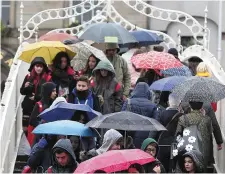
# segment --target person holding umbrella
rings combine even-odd
[[[122,84],[123,94],[123,100],[125,101],[129,94],[131,84],[131,80],[130,73],[129,71],[127,62],[122,57],[118,55],[119,50],[119,45],[116,43],[107,43],[106,46],[106,55],[109,60],[112,64],[115,70],[116,80],[117,78],[118,82]]]
[[[75,73],[73,69],[70,65],[70,59],[67,53],[65,52],[59,52],[55,57],[53,61],[52,70],[52,78],[53,82],[57,85],[56,88],[57,92],[59,97],[63,97],[68,98],[68,96],[72,91],[76,84],[75,77],[74,79]]]
[[[20,89],[20,91],[21,95],[25,95],[25,97],[22,103],[23,115],[23,127],[27,127],[28,126],[29,118],[31,114],[36,102],[38,102],[41,98],[41,86],[46,82],[52,81],[51,80],[52,78],[50,74],[46,63],[43,57],[35,57],[31,63],[30,67],[28,70],[30,73],[26,75],[26,76]]]
[[[38,117],[39,114],[46,109],[51,106],[51,104],[54,100],[56,97],[56,86],[55,84],[51,82],[47,82],[42,85],[41,94],[41,100],[36,103],[30,117],[28,129],[28,140],[31,146],[33,145],[34,137],[35,136],[31,133],[34,128],[38,125],[40,121]]]

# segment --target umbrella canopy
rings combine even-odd
[[[118,112],[104,115],[96,117],[92,120],[87,123],[86,125],[93,128],[103,128],[110,129],[110,128],[119,130],[136,131],[162,131],[167,129],[157,121],[157,120],[131,112],[125,111],[121,111],[123,112]]]
[[[88,43],[82,42],[81,42],[71,45],[70,46],[74,52],[77,52],[77,54],[73,59],[71,62],[71,64],[75,70],[76,71],[78,71],[85,68],[87,61],[90,55],[92,54],[97,58],[100,60],[107,61],[109,61],[105,55],[104,52],[92,46],[91,47]]]
[[[49,122],[59,120],[64,120],[71,119],[73,115],[76,110],[88,112],[89,114],[88,113],[89,120],[93,119],[95,116],[99,116],[102,115],[102,114],[92,109],[89,105],[81,104],[74,104],[63,102],[61,102],[57,104],[56,105],[45,110],[39,115],[42,119]]]
[[[178,85],[172,90],[172,94],[176,95],[178,97],[183,101],[188,102],[188,101],[205,102],[216,102],[224,98],[225,98],[225,85],[222,84],[218,82],[211,78],[207,77],[200,77],[194,76],[196,77],[191,77],[186,80],[180,84]]]
[[[151,45],[158,44],[164,41],[163,40],[162,38],[161,38],[156,34],[149,31],[145,31],[141,30],[143,31],[132,31],[130,32],[135,38],[139,43],[140,46],[146,46]]]
[[[33,43],[25,46],[23,51],[19,58],[20,59],[30,64],[34,57],[43,57],[45,60],[47,64],[52,64],[52,61],[55,57],[57,53],[62,52],[66,52],[71,59],[77,54],[71,50],[71,48],[58,41],[43,41],[39,42]]]
[[[143,165],[155,161],[155,158],[150,155],[147,153],[139,149],[130,149],[128,150],[115,150],[109,151],[90,159],[79,164],[76,170],[75,169],[75,173],[93,173],[98,170],[102,170],[108,173],[118,172],[119,171],[126,170],[133,164],[138,164]]]
[[[161,70],[160,74],[161,73],[165,76],[184,76],[191,77],[192,75],[191,71],[190,70],[187,66],[183,65],[183,66],[175,68],[171,68],[166,70]]]
[[[182,63],[176,59],[173,55],[163,52],[150,51],[150,52],[139,54],[136,55],[131,58],[131,61],[136,68],[137,69],[152,69],[165,70],[171,68],[177,67],[181,67],[182,65]]]
[[[78,38],[86,40],[90,40],[94,41],[98,43],[106,43],[104,42],[113,43],[123,44],[132,43],[136,43],[137,41],[132,34],[120,25],[115,23],[95,23],[97,24],[93,24],[87,27],[87,29],[83,31],[82,35]]]
[[[65,120],[59,120],[61,121],[56,121],[42,124],[38,125],[33,131],[32,133],[35,134],[41,134],[58,135],[72,135],[86,137],[95,137],[96,135],[96,133],[89,128],[87,127],[83,124],[75,121]]]
[[[63,42],[65,40],[77,40],[79,39],[75,36],[69,35],[71,34],[63,33],[48,33],[44,35],[42,35],[39,39],[39,41],[58,41]]]
[[[184,81],[188,78],[184,76],[172,76],[170,77],[164,78],[156,81],[153,83],[152,84],[149,88],[151,90],[166,91],[171,91],[175,86]]]

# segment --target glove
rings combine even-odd
[[[39,140],[38,145],[40,148],[45,148],[47,145],[48,144],[45,138],[43,137]]]
[[[104,103],[104,99],[102,95],[98,95],[98,97],[100,105],[101,107]]]

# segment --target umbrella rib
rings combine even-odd
[[[35,51],[34,52],[31,56],[32,59],[33,55],[41,49],[44,47],[41,47],[39,48]]]

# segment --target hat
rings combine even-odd
[[[170,48],[168,51],[168,53],[172,55],[176,58],[178,58],[178,52],[176,48]]]
[[[105,48],[106,52],[108,49],[117,49],[117,54],[120,50],[119,45],[116,43],[106,43],[105,46],[106,50]]]

